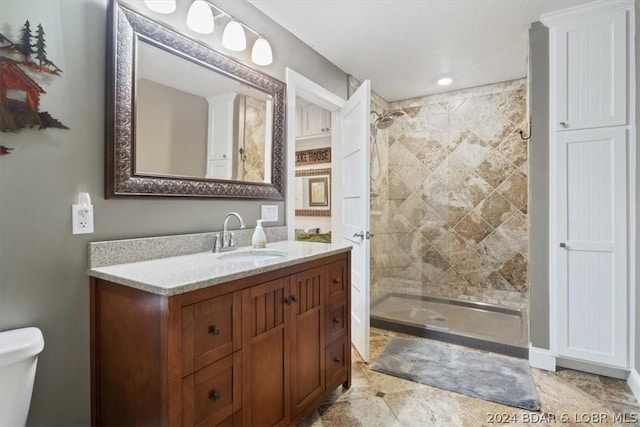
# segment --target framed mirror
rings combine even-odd
[[[106,159],[106,197],[125,196],[169,196],[284,200],[284,175],[285,83],[259,72],[134,11],[116,1],[111,1],[110,17]]]

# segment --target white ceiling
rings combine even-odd
[[[539,20],[540,14],[588,2],[590,0],[297,0],[247,0],[267,15],[294,34],[344,71],[361,80],[370,79],[375,91],[388,101],[393,101],[458,89],[471,87],[524,77],[527,73],[528,30],[531,23]],[[437,86],[436,80],[445,75],[453,78],[453,83],[446,87]],[[274,55],[286,55],[288,52],[278,52],[274,46]]]

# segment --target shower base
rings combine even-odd
[[[487,304],[435,297],[411,295],[393,292],[386,295],[374,302],[371,308],[371,326],[452,343],[522,358],[528,358],[528,320],[525,311]]]

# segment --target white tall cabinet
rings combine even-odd
[[[633,307],[631,280],[636,271],[629,256],[635,251],[630,233],[636,222],[634,182],[636,170],[635,159],[635,76],[633,0],[605,0],[545,15],[540,20],[549,27],[550,47],[550,252],[550,324],[551,352],[554,357],[624,369],[629,367]]]

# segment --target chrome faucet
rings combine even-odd
[[[237,249],[236,248],[235,233],[227,231],[228,227],[228,221],[230,218],[235,216],[238,220],[240,224],[240,229],[245,229],[245,224],[243,220],[239,214],[235,212],[231,212],[226,215],[224,220],[223,227],[222,236],[216,235],[214,245],[213,252],[223,252]]]

